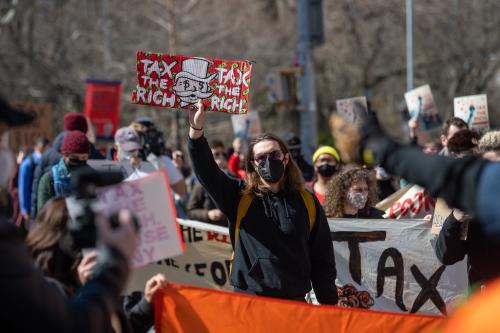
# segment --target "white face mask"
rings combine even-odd
[[[366,192],[357,192],[350,191],[347,195],[347,199],[350,204],[355,208],[359,210],[365,207],[368,197],[368,193]]]

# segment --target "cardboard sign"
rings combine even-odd
[[[421,123],[420,128],[424,131],[430,130],[430,129],[441,126],[442,122],[439,116],[437,108],[429,85],[425,85],[414,89],[405,93],[405,99],[410,117],[418,119]]]
[[[340,115],[350,122],[354,124],[358,123],[360,119],[360,115],[363,113],[367,113],[368,109],[367,105],[367,101],[365,95],[360,97],[356,97],[345,99],[341,99],[336,101],[337,110]]]
[[[19,127],[14,127],[9,129],[9,145],[11,149],[15,151],[23,147],[28,148],[32,148],[38,138],[42,137],[51,140],[53,137],[53,130],[52,107],[50,104],[42,103],[29,103],[15,102],[10,104],[15,108],[30,113],[36,114],[36,117],[33,122],[27,125]]]
[[[121,83],[114,81],[102,81],[88,80],[86,86],[85,114],[91,121],[95,135],[98,140],[113,140],[114,133],[118,129],[120,120]]]
[[[232,115],[231,118],[232,123],[235,137],[246,138],[254,138],[262,133],[262,129],[259,114],[258,112],[249,112],[244,115]]]
[[[139,179],[121,182],[120,184],[96,189],[97,199],[91,204],[94,210],[108,217],[122,209],[126,209],[132,212],[138,220],[140,227],[139,234],[140,242],[131,263],[134,268],[141,267],[165,258],[177,256],[185,251],[185,247],[176,218],[176,214],[167,175],[164,171],[158,171]],[[82,206],[72,195],[65,200],[72,220],[81,213]]]
[[[427,221],[403,220],[330,219],[329,222],[336,262],[338,291],[344,306],[354,306],[387,311],[441,314],[432,300],[424,298],[424,304],[415,304],[425,282],[422,277],[429,279],[434,275],[437,269],[441,270],[439,278],[434,277],[433,282],[439,296],[446,304],[461,296],[468,286],[466,259],[452,266],[442,267],[433,250],[433,237],[430,232],[430,225]],[[128,291],[143,290],[146,282],[150,277],[160,272],[166,275],[169,281],[222,290],[232,290],[229,281],[231,246],[229,238],[228,229],[200,222],[178,219],[187,248],[184,254],[175,258],[165,260],[134,270],[129,281]],[[439,298],[428,291],[434,300]],[[398,306],[404,303],[404,309]]]
[[[454,98],[454,115],[464,120],[468,125],[470,129],[475,129],[481,132],[487,131],[490,127],[489,123],[489,119],[487,103],[487,95],[483,94],[484,95],[476,95],[461,97]]]
[[[414,219],[423,218],[434,213],[435,200],[426,193],[424,188],[417,185],[411,185],[406,187],[397,192],[390,197],[392,201],[390,206],[384,210],[385,212],[384,218],[395,219],[406,219],[410,218]],[[382,203],[377,204],[377,208],[382,209]]]
[[[132,93],[132,103],[170,108],[195,109],[197,102],[201,99],[207,110],[230,113],[243,114],[247,112],[252,64],[248,61],[235,61],[155,53],[138,51],[137,56],[137,77],[138,85]]]

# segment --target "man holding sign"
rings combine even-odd
[[[302,301],[313,285],[319,303],[330,304],[337,304],[338,298],[335,283],[336,273],[335,262],[328,224],[323,210],[315,197],[305,189],[303,178],[288,149],[281,139],[271,134],[263,134],[251,142],[245,162],[247,171],[245,182],[229,177],[217,167],[207,142],[203,135],[206,116],[205,108],[200,100],[197,111],[190,111],[189,149],[194,170],[199,180],[228,219],[231,240],[234,251],[230,281],[236,292]]]

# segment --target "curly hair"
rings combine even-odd
[[[363,180],[368,184],[368,199],[364,208],[359,211],[362,215],[369,215],[369,208],[374,206],[378,202],[378,198],[376,180],[374,174],[369,170],[357,167],[340,173],[338,174],[329,182],[325,197],[324,210],[327,217],[338,218],[342,218],[344,215],[344,203],[346,200],[347,194],[350,187],[355,181]]]
[[[490,151],[492,151],[500,149],[500,130],[493,130],[495,131],[490,131],[485,134],[484,135],[480,140],[479,143],[479,149],[480,149],[482,153]]]
[[[289,150],[284,141],[274,134],[266,133],[257,137],[250,142],[245,161],[246,170],[244,194],[248,194],[256,196],[261,196],[269,190],[262,181],[254,165],[254,154],[253,149],[256,144],[262,141],[270,140],[275,141],[278,143],[283,154],[289,154],[289,161],[285,168],[284,176],[281,185],[283,189],[290,193],[298,193],[305,188],[304,180],[301,172],[295,161],[291,158]]]

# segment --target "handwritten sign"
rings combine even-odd
[[[393,199],[390,205],[386,205],[384,218],[394,219],[423,218],[428,215],[433,215],[435,204],[435,199],[431,198],[425,191],[425,189],[417,185],[412,185],[412,186],[404,188],[394,194],[391,199]],[[376,207],[382,210],[383,202],[382,202]],[[395,197],[399,194],[399,198]]]
[[[27,125],[19,127],[14,127],[9,130],[9,145],[11,149],[16,150],[23,147],[32,148],[38,138],[42,137],[49,139],[53,139],[53,130],[52,107],[50,104],[40,103],[11,103],[14,108],[30,113],[34,113],[36,116],[35,120],[31,123]]]
[[[437,306],[453,303],[468,287],[466,258],[452,266],[444,266],[438,261],[433,248],[435,237],[430,234],[430,225],[427,221],[417,220],[329,219],[330,234],[332,239],[337,271],[337,287],[341,306],[362,307],[374,310],[414,313],[440,314],[442,309]],[[222,290],[232,290],[230,283],[230,259],[232,251],[228,229],[200,222],[178,219],[187,247],[186,252],[178,257],[166,259],[134,270],[129,281],[127,291],[143,290],[146,282],[150,277],[160,272],[166,275],[169,281]]]
[[[468,124],[469,128],[478,130],[479,131],[486,131],[490,129],[489,120],[487,102],[487,95],[483,94],[484,95],[476,95],[460,97],[454,98],[454,115],[464,120]]]
[[[362,113],[367,113],[367,109],[368,110],[366,97],[362,96],[363,97],[356,97],[344,99],[337,100],[336,103],[338,113],[351,123],[356,124],[361,118]]]
[[[122,209],[126,209],[132,212],[138,220],[140,227],[139,233],[140,243],[131,262],[133,268],[141,267],[168,257],[174,257],[181,254],[185,251],[185,244],[182,239],[181,232],[176,217],[175,209],[166,173],[161,170],[136,180],[126,181],[116,185],[100,188],[96,191],[97,198],[92,204],[93,209],[103,215],[108,217]],[[70,215],[73,220],[82,213],[83,207],[75,197],[71,196],[65,199]]]
[[[247,61],[236,61],[174,55],[138,51],[137,56],[137,78],[138,84],[131,97],[132,103],[170,108],[195,109],[197,102],[201,99],[207,110],[237,114],[243,114],[247,112],[252,64]]]
[[[431,89],[429,85],[425,85],[414,89],[405,93],[405,99],[409,113],[411,118],[420,119],[418,120],[424,124],[420,127],[425,131],[441,126],[441,120],[439,116],[437,107],[434,100]]]

